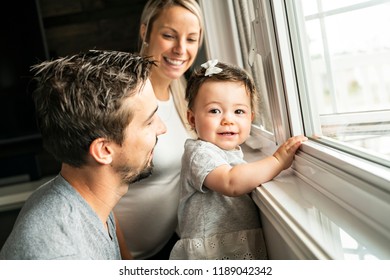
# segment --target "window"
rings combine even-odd
[[[256,82],[261,95],[260,116],[255,122],[254,134],[264,136],[277,144],[285,140],[290,135],[303,133],[311,138],[312,142],[332,149],[319,151],[321,155],[316,157],[328,156],[336,150],[357,158],[346,159],[347,164],[356,166],[355,161],[368,160],[358,168],[367,171],[367,165],[379,163],[379,175],[384,176],[386,184],[390,176],[386,171],[390,165],[390,84],[390,37],[386,36],[390,22],[390,0],[297,0],[293,1],[273,0],[257,0],[235,1],[217,0],[213,1],[199,1],[205,13],[207,53],[207,57],[235,63],[251,72]],[[215,22],[224,22],[220,26]]]
[[[317,137],[319,141],[328,145],[390,167],[390,98],[390,37],[386,36],[390,22],[390,1],[334,0],[300,0],[298,1],[286,1],[288,23],[291,28],[290,33],[293,44],[293,52],[303,112],[305,116],[304,125],[307,135]]]
[[[341,207],[338,216],[345,211],[375,232],[374,242],[380,243],[389,238],[390,222],[383,213],[390,211],[390,157],[388,144],[390,135],[390,90],[388,77],[390,66],[390,40],[386,30],[389,22],[386,15],[390,10],[390,1],[363,1],[299,0],[293,1],[271,0],[253,0],[258,4],[269,30],[275,32],[268,37],[276,42],[278,57],[275,61],[280,66],[283,91],[276,94],[284,94],[292,135],[302,130],[310,139],[296,156],[293,167],[295,175]],[[354,236],[364,228],[364,225],[349,233]],[[386,241],[377,248],[386,248],[385,254],[389,253]],[[360,256],[365,248],[358,248]],[[381,258],[379,252],[375,255]]]

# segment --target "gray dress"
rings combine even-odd
[[[170,259],[267,259],[266,250],[260,221],[259,210],[248,194],[237,197],[229,197],[206,188],[203,183],[207,175],[218,166],[227,164],[232,166],[245,163],[241,149],[230,151],[225,151],[210,143],[199,140],[188,139],[185,144],[185,152],[182,159],[181,188],[181,195],[178,212],[180,240],[175,245],[171,253]]]

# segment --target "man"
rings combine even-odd
[[[36,108],[37,119],[42,135],[45,148],[55,156],[62,164],[60,174],[34,192],[24,205],[20,213],[12,231],[0,253],[1,259],[121,259],[116,232],[116,225],[112,210],[119,200],[128,191],[128,184],[150,175],[152,167],[153,149],[157,142],[157,136],[166,132],[165,126],[157,115],[157,102],[149,78],[149,70],[154,62],[145,58],[123,52],[89,51],[89,52],[45,62],[33,67],[37,87],[33,96]]]

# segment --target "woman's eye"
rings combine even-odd
[[[238,109],[234,112],[237,114],[245,114],[245,111],[241,109]]]
[[[163,34],[163,37],[169,39],[174,38],[174,36],[170,34]]]
[[[188,38],[187,40],[192,43],[198,42],[198,38]]]

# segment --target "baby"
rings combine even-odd
[[[244,161],[240,146],[249,136],[257,105],[257,93],[253,80],[243,69],[213,60],[204,64],[189,77],[186,93],[188,104],[188,121],[197,134],[198,140],[188,139],[185,144],[185,150],[182,160],[181,185],[181,195],[178,213],[179,224],[178,226],[180,239],[171,252],[170,259],[268,259],[258,209],[249,194],[261,184],[272,179],[283,170],[291,166],[295,153],[303,141],[308,139],[303,136],[296,136],[289,139],[277,149],[273,155],[251,163]]]

